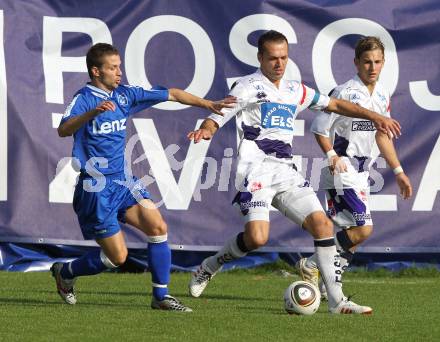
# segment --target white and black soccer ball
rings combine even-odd
[[[318,309],[320,305],[321,296],[318,288],[312,284],[304,281],[295,281],[287,288],[284,294],[284,299],[285,309],[289,314],[306,315],[311,315],[315,313]]]

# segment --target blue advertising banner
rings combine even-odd
[[[434,0],[372,1],[270,0],[212,1],[194,0],[156,1],[116,0],[62,1],[40,0],[14,1],[0,0],[0,241],[15,242],[90,245],[95,243],[84,241],[71,204],[77,175],[71,164],[72,138],[59,138],[56,129],[66,108],[76,91],[89,81],[84,56],[93,43],[108,42],[118,47],[122,59],[123,83],[150,88],[154,85],[181,88],[202,97],[217,99],[224,97],[235,80],[254,71],[258,66],[256,42],[263,30],[277,29],[289,39],[289,59],[287,74],[324,93],[354,76],[353,47],[360,35],[373,35],[381,38],[386,48],[386,63],[380,79],[392,94],[392,116],[402,124],[403,136],[395,142],[401,162],[413,185],[415,195],[408,201],[400,199],[394,176],[383,159],[379,159],[370,174],[374,182],[371,199],[375,232],[361,250],[369,252],[440,252],[438,229],[440,177],[440,25],[440,3]],[[217,250],[226,239],[242,229],[243,223],[238,210],[230,206],[235,193],[235,158],[237,150],[236,126],[233,120],[220,130],[213,140],[194,145],[186,137],[209,113],[204,110],[167,102],[136,114],[126,125],[128,136],[126,154],[132,172],[148,186],[169,227],[169,240],[174,250]],[[319,174],[326,161],[309,129],[315,113],[305,110],[294,123],[294,151],[299,169],[310,181],[315,190],[319,190]],[[271,238],[264,250],[287,251],[312,251],[312,240],[308,234],[274,210],[271,214]],[[145,247],[145,237],[133,229],[123,226],[130,247]]]

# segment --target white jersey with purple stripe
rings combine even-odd
[[[280,80],[279,89],[258,69],[255,73],[241,78],[231,87],[230,95],[237,97],[237,105],[233,108],[223,110],[224,116],[213,114],[208,117],[213,120],[221,127],[232,118],[236,116],[238,132],[241,142],[245,141],[253,143],[240,144],[239,153],[241,159],[247,159],[256,162],[269,158],[286,162],[291,162],[294,121],[298,113],[308,108],[315,110],[323,110],[328,106],[329,97],[321,94],[297,81],[284,78]]]
[[[311,131],[316,134],[330,138],[335,151],[344,161],[348,167],[348,172],[340,174],[336,179],[332,176],[327,168],[322,170],[321,184],[321,188],[328,189],[334,188],[340,185],[344,188],[365,188],[368,183],[368,170],[380,153],[375,139],[376,129],[373,122],[367,120],[351,118],[334,113],[329,114],[321,112],[315,118],[311,127]],[[333,97],[346,100],[390,118],[390,96],[387,90],[378,82],[371,94],[357,75],[347,82],[335,88],[330,95]]]

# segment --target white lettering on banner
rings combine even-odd
[[[106,179],[104,176],[95,166],[96,164],[100,168],[104,169],[108,168],[108,160],[103,157],[93,157],[86,161],[85,169],[87,173],[93,177],[93,179],[88,178],[83,181],[83,187],[84,191],[91,192],[99,192],[105,189],[106,183]]]
[[[57,165],[56,172],[54,179],[50,182],[49,187],[49,202],[54,203],[72,203],[73,200],[74,190],[76,183],[76,178],[79,173],[73,169],[71,157],[65,157],[60,160]],[[80,164],[79,160],[77,160],[77,164]]]
[[[414,211],[432,211],[437,194],[440,189],[440,179],[439,175],[440,165],[440,136],[439,136],[429,159],[422,177],[412,209]]]
[[[355,34],[370,36],[376,36],[380,38],[384,44],[385,48],[386,63],[381,74],[381,81],[392,95],[397,86],[399,74],[399,70],[398,59],[395,45],[393,39],[386,29],[374,21],[360,18],[348,18],[339,20],[328,25],[320,31],[315,40],[312,52],[312,65],[316,84],[321,93],[328,94],[337,84],[333,75],[331,61],[332,49],[338,39],[346,35]]]
[[[138,25],[131,34],[127,42],[125,53],[125,65],[126,75],[129,83],[139,85],[146,89],[150,89],[151,85],[145,73],[144,60],[145,52],[148,42],[156,35],[162,32],[170,31],[179,33],[187,38],[191,44],[193,49],[195,61],[195,67],[193,80],[185,90],[198,96],[203,97],[208,93],[214,80],[215,68],[215,55],[211,40],[202,27],[195,22],[185,17],[170,15],[162,15],[149,18]],[[177,110],[189,107],[176,102],[165,102],[156,105],[155,108],[166,110]],[[168,53],[169,47],[164,47],[164,51]],[[174,65],[178,66],[179,62]]]
[[[232,168],[233,154],[233,149],[231,148],[226,148],[224,151],[224,158],[222,159],[220,173],[219,180],[218,191],[228,191],[229,187],[231,170]]]
[[[178,16],[164,15],[150,18],[139,24],[129,37],[125,52],[125,65],[128,82],[150,88],[144,67],[145,51],[148,42],[156,35],[162,32],[171,31],[181,34],[190,41],[195,54],[195,70],[193,78],[187,90],[203,97],[207,94],[212,84],[215,72],[215,58],[212,42],[202,27],[190,19]],[[43,17],[43,53],[42,53],[47,103],[64,103],[63,84],[63,72],[86,72],[85,57],[62,57],[62,32],[79,32],[91,36],[93,43],[100,41],[111,43],[112,37],[105,23],[95,18],[71,18]],[[135,127],[146,136],[154,131],[153,138],[144,137],[142,144],[155,176],[160,176],[158,183],[159,189],[163,196],[164,202],[169,209],[187,209],[195,189],[205,189],[208,183],[201,184],[199,175],[202,169],[209,143],[190,145],[178,183],[169,169],[169,163],[156,162],[164,159],[167,151],[162,148],[153,120],[135,119]],[[399,65],[394,41],[385,28],[375,22],[359,18],[347,18],[330,24],[318,33],[313,47],[312,56],[313,71],[317,86],[322,93],[326,93],[336,85],[331,68],[331,51],[339,38],[351,34],[374,35],[380,37],[386,46],[386,61],[381,78],[385,85],[391,93],[396,89],[399,75]],[[239,19],[230,31],[229,42],[231,50],[235,57],[242,62],[258,67],[257,48],[247,42],[248,35],[255,31],[275,28],[284,33],[292,45],[297,43],[296,34],[292,27],[285,19],[269,14],[256,14]],[[0,201],[7,201],[7,96],[4,46],[0,43]],[[413,211],[428,211],[432,210],[440,184],[435,171],[440,169],[440,142],[437,141],[426,168],[413,205]],[[70,164],[70,157],[67,162],[59,163],[56,175],[49,186],[49,202],[68,203],[72,202],[75,179],[77,174]],[[435,111],[440,109],[440,97],[431,93],[426,80],[409,82],[411,96],[417,105],[426,110]],[[393,195],[371,195],[371,210],[382,210],[393,211],[397,210],[397,197]],[[301,79],[300,70],[290,59],[286,73],[292,78]],[[169,110],[181,109],[187,107],[176,103],[158,104],[157,108]],[[304,120],[295,120],[295,135],[304,135]],[[226,191],[230,182],[226,172],[221,179],[218,191]],[[120,122],[99,127],[102,133],[121,128]],[[3,38],[3,11],[0,10],[0,38]],[[56,112],[52,116],[54,129],[58,125],[60,117]],[[229,86],[238,78],[231,77],[226,80]],[[282,125],[282,118],[273,118],[278,124]],[[153,147],[147,146],[152,140],[156,143]],[[229,166],[224,170],[230,170]]]
[[[411,95],[415,103],[425,110],[434,111],[440,111],[440,94],[438,97],[430,92],[427,81],[419,81],[409,82],[409,86]]]
[[[171,170],[169,162],[166,156],[153,121],[152,119],[133,119],[135,127],[156,181],[164,203],[167,209],[180,210],[187,210],[191,201],[192,196],[198,182],[210,141],[203,141],[197,144],[191,142],[183,165],[178,183],[176,181]],[[203,120],[198,120],[195,128],[199,127]]]
[[[4,51],[4,41],[3,34],[4,20],[3,11],[0,9],[0,201],[7,201],[7,188],[8,166],[7,159],[8,161],[7,153],[8,149],[7,118],[7,88],[6,71]]]
[[[64,114],[58,113],[52,113],[52,128],[58,129],[56,128],[58,128],[60,124]]]
[[[87,72],[85,56],[79,57],[61,57],[62,47],[62,36],[63,32],[68,32],[83,33],[89,35],[92,39],[93,44],[100,42],[112,44],[112,40],[110,31],[104,22],[98,19],[92,18],[69,18],[51,17],[45,16],[43,19],[43,53],[42,55],[45,80],[46,98],[46,102],[64,104],[63,79],[63,72]]]
[[[237,59],[244,63],[257,67],[259,66],[259,62],[257,58],[257,47],[249,44],[247,37],[253,32],[261,30],[268,30],[276,28],[280,32],[284,34],[290,44],[297,44],[297,38],[294,30],[291,26],[288,21],[278,16],[270,14],[255,14],[253,15],[247,16],[237,21],[232,28],[229,37],[229,44],[232,52]],[[287,78],[301,81],[301,76],[298,66],[290,59],[289,59],[286,70],[286,74]]]

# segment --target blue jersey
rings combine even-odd
[[[114,102],[116,107],[116,111],[107,111],[100,114],[85,124],[74,133],[74,140],[72,156],[80,162],[80,171],[84,173],[90,173],[90,166],[105,175],[113,174],[124,170],[124,151],[126,135],[126,121],[130,115],[159,103],[168,100],[169,93],[166,88],[155,88],[148,90],[138,87],[121,85],[110,93],[88,84],[78,91],[69,105],[62,119],[61,124],[76,116],[83,114],[96,108],[98,104],[106,100]],[[105,158],[103,159],[90,159],[92,158]],[[89,163],[86,171],[87,162]]]

